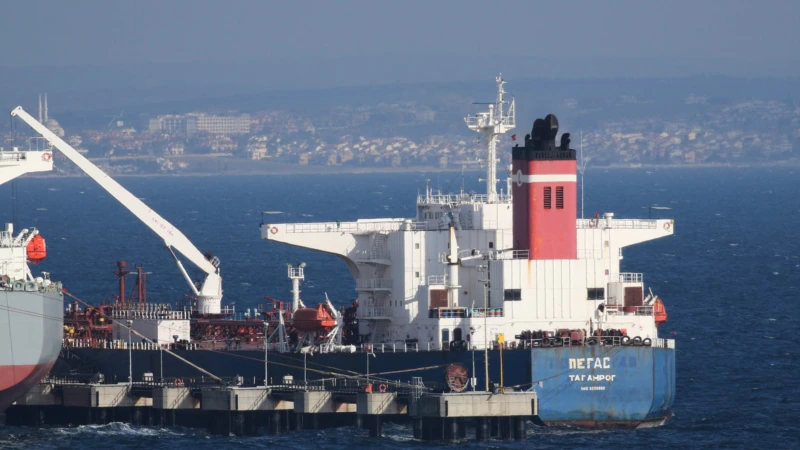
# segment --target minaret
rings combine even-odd
[[[577,235],[576,230],[577,208],[577,170],[576,151],[569,148],[570,142],[569,132],[562,135],[560,146],[556,146],[556,138],[558,131],[558,121],[554,115],[550,114],[543,119],[536,119],[531,134],[525,136],[525,147],[515,146],[512,151],[513,207],[513,230],[514,248],[518,250],[529,250],[529,260],[552,259],[577,259]]]
[[[48,120],[48,108],[47,93],[45,93],[44,102],[44,121],[47,122]]]
[[[43,95],[39,94],[38,103],[38,118],[40,123],[42,123],[43,119],[42,111],[42,96]]]

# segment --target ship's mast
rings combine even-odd
[[[496,188],[497,178],[497,144],[499,136],[504,134],[515,127],[515,102],[512,97],[508,110],[504,112],[504,104],[509,103],[504,100],[505,91],[503,86],[506,82],[501,74],[496,78],[497,90],[497,96],[494,104],[488,104],[489,112],[483,112],[464,118],[469,129],[482,133],[485,137],[487,145],[487,156],[486,191],[489,203],[497,200],[497,192]]]

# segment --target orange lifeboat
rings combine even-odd
[[[293,316],[293,324],[295,328],[301,331],[318,331],[328,329],[336,325],[336,321],[324,305],[320,304],[313,308],[301,308],[296,311]]]
[[[37,234],[31,240],[28,244],[26,249],[28,261],[31,263],[36,264],[42,261],[46,258],[46,248],[45,239],[41,235]]]
[[[662,324],[667,321],[667,313],[664,305],[660,298],[656,298],[653,308],[653,313],[655,317],[656,326],[660,326]]]

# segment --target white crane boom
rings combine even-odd
[[[222,294],[221,279],[216,258],[213,264],[191,242],[183,233],[137,198],[86,158],[29,114],[21,106],[14,109],[11,113],[11,117],[19,117],[54,146],[146,225],[162,238],[169,249],[174,248],[207,274],[207,276],[199,290],[194,284],[179,260],[175,258],[179,268],[189,284],[193,292],[198,298],[198,312],[216,314],[220,312]]]

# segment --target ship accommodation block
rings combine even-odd
[[[634,309],[644,296],[642,274],[619,272],[623,247],[673,234],[672,221],[663,219],[615,219],[611,213],[599,218],[574,220],[576,259],[529,259],[530,251],[514,250],[511,202],[482,203],[482,199],[465,196],[450,203],[434,198],[419,202],[417,220],[397,219],[375,219],[338,223],[265,224],[262,228],[262,238],[334,254],[344,260],[355,280],[359,304],[359,332],[368,342],[400,345],[414,339],[419,349],[440,349],[459,337],[480,349],[496,341],[500,330],[517,333],[527,330],[625,328],[630,336],[657,338],[653,317],[641,308]],[[454,219],[459,225],[456,234],[461,261],[458,267],[459,286],[453,305],[447,305],[447,292],[450,288],[444,256],[449,252],[448,226]],[[604,312],[598,310],[600,304],[607,305]],[[484,296],[484,281],[490,286]]]

